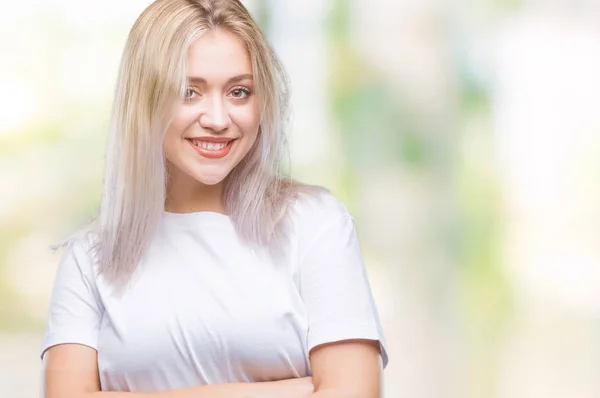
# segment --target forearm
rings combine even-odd
[[[303,398],[309,396],[312,392],[312,384],[308,378],[301,378],[271,382],[243,383],[233,383],[214,385],[201,386],[160,392],[144,393],[118,392],[96,392],[81,396],[81,398]]]
[[[347,391],[340,390],[336,390],[330,389],[332,390],[323,390],[312,393],[306,398],[362,398],[362,395],[352,393]]]
[[[143,393],[133,392],[102,392],[97,361],[97,352],[91,348],[77,344],[62,344],[50,348],[44,357],[44,377],[41,396],[45,398],[304,398],[310,395],[314,390],[312,377],[299,377],[275,381],[265,382],[231,383],[215,384],[158,392]]]
[[[159,392],[147,393],[115,392],[98,392],[92,393],[80,398],[258,398],[263,396],[268,397],[272,396],[272,392],[273,386],[269,386],[270,383],[231,383],[227,384],[201,386],[175,390],[171,390]]]

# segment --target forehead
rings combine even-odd
[[[194,41],[188,50],[187,75],[203,78],[209,82],[212,80],[218,81],[242,74],[252,74],[252,67],[249,54],[241,40],[231,33],[227,31],[218,29],[206,32],[203,36]]]

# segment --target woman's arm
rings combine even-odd
[[[383,374],[379,343],[378,341],[357,339],[341,341],[336,343],[324,344],[316,347],[311,351],[310,360],[313,373],[313,380],[316,391],[308,397],[321,398],[379,398],[383,396],[383,390],[382,386]]]
[[[354,224],[354,219],[342,203],[329,193],[300,203],[297,208],[298,260],[300,294],[306,310],[308,322],[307,344],[309,352],[315,393],[309,396],[316,398],[381,398],[383,371],[388,362],[385,341]]]
[[[54,346],[47,350],[44,356],[44,373],[43,398],[207,398],[300,398],[309,396],[313,391],[312,378],[302,378],[271,382],[247,383],[236,383],[202,386],[170,391],[149,393],[113,392],[101,392],[98,371],[96,350],[88,346],[76,344],[63,344]]]

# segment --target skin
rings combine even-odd
[[[313,348],[310,353],[310,361],[312,372],[312,381],[314,385],[314,393],[308,396],[312,398],[379,398],[383,396],[383,369],[379,346],[379,342],[370,340],[355,339],[325,344]]]
[[[188,52],[188,77],[191,82],[185,98],[175,106],[173,120],[165,135],[164,146],[170,178],[166,210],[173,212],[212,211],[223,212],[222,196],[224,179],[247,154],[256,140],[259,128],[260,116],[259,105],[255,95],[251,61],[248,53],[241,42],[229,32],[219,30],[210,32],[193,43]],[[185,138],[206,136],[235,138],[231,151],[224,158],[210,159],[197,154]]]
[[[188,54],[188,74],[192,81],[187,97],[175,106],[173,121],[166,134],[164,145],[170,175],[169,192],[164,209],[173,212],[213,211],[224,213],[222,200],[223,181],[231,171],[247,154],[256,140],[259,127],[259,108],[253,93],[252,69],[248,53],[235,36],[223,31],[214,31],[197,40],[190,48]],[[51,347],[44,355],[44,394],[45,398],[87,398],[91,397],[124,398],[297,398],[305,397],[322,398],[377,398],[381,396],[382,367],[378,342],[367,340],[348,340],[314,347],[309,354],[313,376],[272,382],[250,383],[234,383],[196,387],[155,393],[101,392],[98,368],[98,355],[93,348],[78,344],[62,344]],[[225,158],[217,159],[203,158],[195,152],[185,138],[201,136],[237,138],[230,152]],[[245,77],[234,81],[230,79],[241,75]]]

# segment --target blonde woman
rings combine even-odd
[[[325,189],[304,185],[285,177],[281,169],[285,140],[288,92],[284,70],[244,6],[237,0],[157,0],[142,13],[129,34],[120,69],[108,143],[103,197],[97,217],[65,242],[52,293],[47,328],[41,351],[44,367],[44,397],[49,398],[108,397],[113,398],[362,397],[381,397],[382,372],[387,362],[384,339],[364,267],[352,219],[344,206]]]

